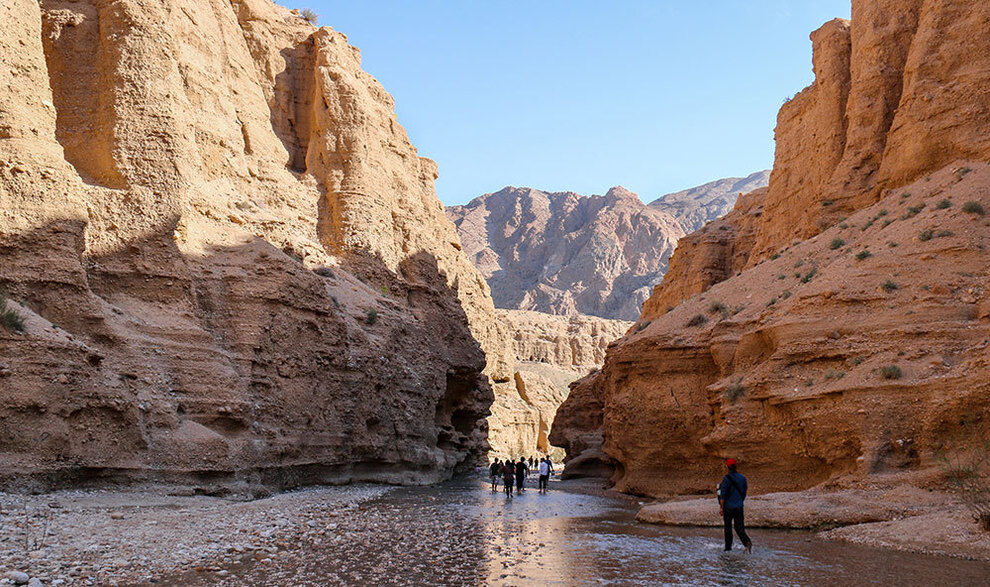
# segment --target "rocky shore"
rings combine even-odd
[[[186,573],[216,582],[228,573],[227,567],[252,561],[264,565],[281,556],[285,550],[304,541],[335,534],[339,526],[354,515],[362,503],[382,495],[391,489],[385,486],[356,485],[345,487],[310,488],[251,501],[198,495],[190,487],[158,487],[139,489],[74,490],[38,495],[0,494],[0,582],[40,585],[115,585],[161,583],[164,577]]]
[[[948,556],[968,559],[990,561],[990,534],[981,531],[966,508],[952,494],[905,485],[882,486],[875,485],[832,490],[817,488],[799,492],[782,492],[753,496],[746,500],[746,526],[757,528],[798,529],[816,530],[821,538],[839,540],[908,552]],[[702,498],[682,498],[645,505],[636,516],[638,520],[649,523],[679,526],[722,526],[714,497]]]

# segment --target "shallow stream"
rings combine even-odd
[[[747,556],[741,549],[723,554],[720,529],[662,527],[637,523],[634,518],[638,502],[597,492],[590,482],[552,482],[550,494],[540,495],[534,487],[509,500],[503,493],[492,493],[485,482],[471,478],[433,487],[398,488],[365,504],[342,525],[340,536],[324,544],[303,544],[297,554],[264,565],[253,563],[231,568],[222,583],[241,585],[393,585],[651,585],[674,584],[707,585],[990,585],[990,563],[894,552],[839,542],[824,541],[807,532],[752,529],[755,551]]]

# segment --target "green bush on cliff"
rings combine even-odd
[[[6,308],[7,304],[7,299],[5,295],[0,294],[0,327],[10,332],[20,333],[24,331],[24,320],[22,316],[14,310],[10,310]]]

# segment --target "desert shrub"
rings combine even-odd
[[[707,322],[707,318],[702,314],[697,314],[689,320],[686,324],[689,327],[695,327],[703,325]]]
[[[962,209],[963,212],[968,213],[979,215],[981,216],[985,214],[985,211],[983,207],[979,202],[973,201],[968,201],[963,204]]]
[[[20,333],[24,331],[24,319],[19,313],[14,310],[10,310],[6,309],[7,299],[5,295],[0,294],[0,327],[10,332]]]
[[[817,273],[817,268],[812,268],[800,278],[802,283],[807,283],[811,281],[815,277]]]
[[[954,233],[950,230],[941,230],[936,233],[937,238],[938,237],[947,237],[954,236]]]
[[[833,203],[834,205],[834,200],[828,199],[822,201],[822,206],[824,207],[831,206]]]
[[[855,257],[857,261],[861,261],[866,259],[872,256],[872,254],[869,250],[865,249],[857,253]]]
[[[745,394],[745,388],[742,384],[741,379],[735,381],[726,388],[725,393],[726,398],[732,402],[734,402]]]
[[[884,291],[888,293],[892,292],[898,289],[898,285],[891,280],[887,280],[880,286]]]
[[[884,227],[884,228],[890,225],[893,221],[889,219],[888,219],[884,221],[882,227]]]
[[[875,219],[871,219],[865,223],[861,228],[861,231],[865,231],[869,228],[875,223]]]
[[[647,320],[647,321],[640,322],[636,324],[636,328],[635,331],[636,333],[640,332],[648,327],[652,322],[651,320]]]
[[[840,248],[846,244],[844,240],[838,237],[834,237],[830,243],[829,247],[832,251]]]
[[[771,260],[775,260],[781,257],[781,253],[774,253],[770,258]]]
[[[366,325],[374,325],[377,321],[378,317],[378,313],[377,309],[371,309],[367,314],[365,321]]]
[[[903,199],[905,199],[911,196],[910,192],[903,192],[900,197]]]
[[[849,228],[849,225],[845,222],[843,222],[839,224],[839,228],[844,230],[845,229]]]
[[[794,268],[798,268],[802,266],[804,264],[804,260],[803,259],[795,262],[793,266]]]
[[[777,297],[773,297],[767,302],[766,306],[769,307],[774,305],[775,304],[776,304],[778,298]]]
[[[938,209],[946,209],[950,207],[951,207],[951,201],[948,199],[942,199],[936,204],[935,208]]]
[[[315,26],[318,24],[319,17],[314,11],[308,8],[303,8],[300,12],[301,17],[307,22]]]
[[[322,277],[331,278],[335,276],[331,268],[325,267],[320,267],[316,269],[313,272]]]
[[[739,305],[735,307],[734,307],[731,312],[733,316],[739,313],[743,310],[745,309],[745,305]]]
[[[898,365],[893,364],[881,367],[880,372],[881,377],[888,380],[897,379],[901,378],[902,372]]]
[[[713,302],[709,305],[708,312],[711,314],[722,314],[723,316],[728,314],[728,308],[724,303],[716,301],[717,302]]]
[[[812,387],[814,384],[814,380],[810,378],[805,381],[805,386],[810,387]]]
[[[948,454],[939,455],[940,468],[951,489],[969,509],[975,521],[983,531],[990,532],[990,437],[982,427],[974,431],[970,449]]]
[[[914,206],[908,207],[907,212],[901,219],[907,219],[917,215],[919,213],[925,208],[925,204],[923,203]]]
[[[857,366],[863,363],[865,359],[866,358],[858,356],[850,359],[850,363],[855,366]]]
[[[934,229],[925,229],[919,233],[919,240],[923,242],[927,241],[932,239],[934,235]]]
[[[958,173],[959,173],[960,177],[963,177],[969,173],[973,171],[972,168],[968,167],[964,167],[960,169]]]
[[[845,374],[845,372],[831,369],[824,375],[825,380],[841,379]]]
[[[790,298],[792,294],[790,290],[784,290],[780,295],[780,299],[785,299]]]
[[[883,209],[879,211],[877,215],[877,218],[885,216],[888,214],[888,210],[884,209]]]

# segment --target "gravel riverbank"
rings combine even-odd
[[[363,502],[381,496],[392,489],[384,486],[359,485],[342,487],[309,488],[251,501],[195,495],[186,488],[155,487],[146,489],[90,490],[61,491],[38,496],[0,493],[0,578],[26,580],[25,576],[44,585],[108,585],[161,582],[163,575],[190,572],[223,577],[227,567],[248,560],[266,561],[303,540],[334,532],[338,521],[355,513]]]

